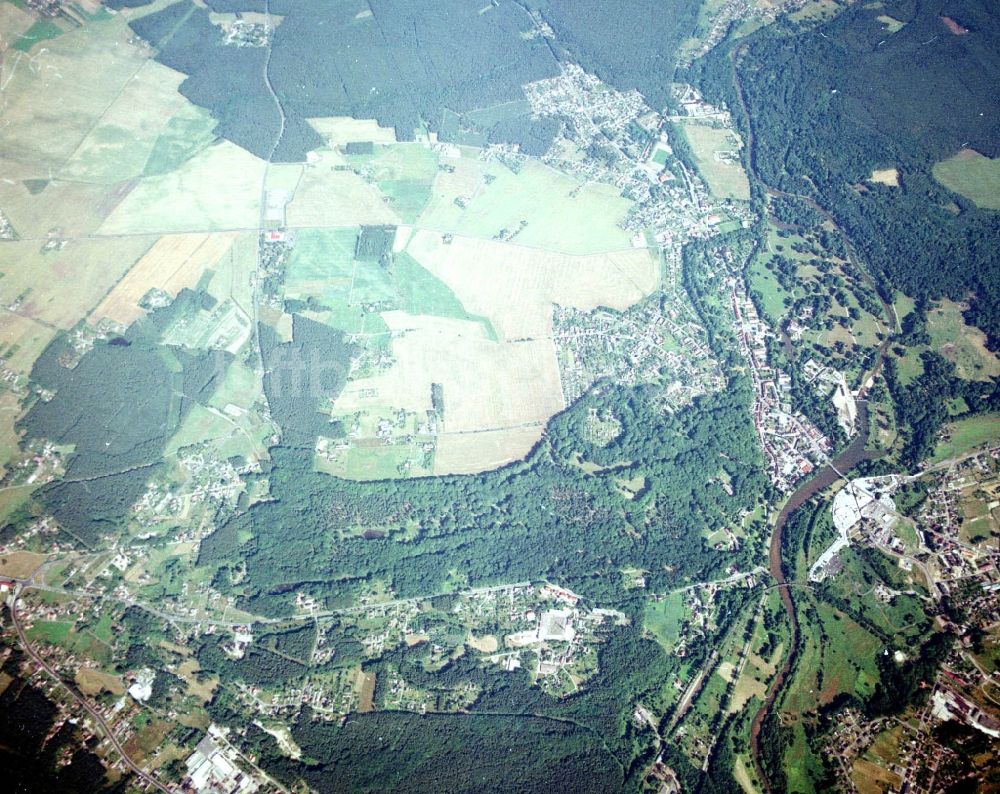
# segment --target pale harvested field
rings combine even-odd
[[[502,232],[516,233],[516,242],[526,246],[577,254],[584,254],[625,249],[631,245],[631,235],[619,228],[633,203],[620,196],[613,186],[600,183],[584,183],[537,161],[527,160],[516,174],[498,162],[486,162],[470,157],[441,159],[455,169],[453,173],[441,171],[435,176],[430,198],[417,223],[421,227],[490,240]]]
[[[12,3],[1,3],[0,8],[0,31],[4,31],[0,38],[0,53],[6,52],[18,39],[20,35],[29,29],[35,20],[28,12],[16,6]]]
[[[186,76],[152,60],[146,62],[107,109],[70,158],[59,174],[63,178],[104,183],[112,183],[141,176],[153,146],[173,116],[188,104],[188,100],[177,91]]]
[[[125,237],[113,239],[81,239],[69,241],[61,251],[42,252],[39,242],[6,242],[0,245],[0,271],[5,275],[0,280],[0,304],[9,305],[24,295],[18,313],[67,330],[89,314],[111,289],[151,246],[153,239],[146,237]]]
[[[335,411],[339,416],[374,406],[389,406],[421,413],[431,408],[431,384],[442,383],[444,396],[444,431],[450,433],[509,428],[531,423],[542,423],[564,407],[553,341],[547,338],[520,342],[496,342],[486,338],[481,324],[469,321],[410,315],[400,312],[388,312],[382,315],[391,328],[409,327],[392,341],[395,363],[387,372],[372,377],[351,381],[336,402]],[[375,392],[372,396],[361,396],[366,390]]]
[[[12,391],[2,391],[0,395],[0,476],[6,474],[8,464],[19,455],[20,437],[15,427],[15,423],[22,413],[20,398]],[[0,519],[5,519],[15,509],[26,500],[36,486],[29,486],[0,491]]]
[[[375,119],[355,119],[347,117],[308,118],[308,123],[322,136],[327,138],[331,146],[340,145],[353,142],[396,143],[395,129],[379,126]]]
[[[75,680],[82,693],[91,697],[98,695],[103,691],[107,691],[115,695],[122,695],[125,691],[125,687],[121,679],[117,676],[90,668],[81,668],[76,671]]]
[[[256,268],[258,237],[256,231],[238,235],[225,255],[216,264],[213,269],[215,273],[208,287],[208,292],[221,302],[231,298],[249,317],[253,315],[251,278]]]
[[[498,468],[524,458],[541,437],[544,429],[542,424],[534,426],[462,434],[448,433],[439,436],[434,461],[434,475],[471,474]]]
[[[467,641],[470,646],[483,653],[493,653],[497,651],[499,647],[498,638],[494,635],[485,635],[481,637],[476,637],[470,634]]]
[[[38,47],[30,54],[11,51],[0,65],[0,84],[4,85],[3,138],[5,152],[8,157],[54,168],[61,167],[134,74],[146,63],[147,59],[139,47],[126,43],[132,34],[123,15],[70,31]]]
[[[188,232],[256,228],[259,223],[260,190],[266,162],[228,141],[220,141],[204,149],[177,169],[167,174],[142,179],[99,229],[102,234]]]
[[[21,374],[28,374],[35,361],[56,333],[55,329],[23,316],[0,311],[0,350],[9,351],[16,346],[15,353],[5,352],[4,357],[6,361],[5,367]]]
[[[443,244],[441,234],[420,230],[412,237],[407,250],[422,265],[448,285],[470,313],[488,317],[501,339],[549,337],[551,333],[552,304],[556,303],[587,310],[602,306],[623,310],[650,294],[659,284],[659,264],[647,249],[632,249],[605,254],[573,255],[535,249],[501,242],[455,237],[450,244]]]
[[[199,663],[194,659],[187,659],[178,666],[177,674],[187,682],[189,695],[199,699],[203,704],[211,700],[213,693],[219,682],[216,677],[207,677],[201,683],[196,679],[200,669]]]
[[[41,238],[51,233],[66,237],[92,234],[124,199],[132,188],[133,182],[125,182],[109,185],[53,180],[40,193],[32,195],[23,184],[23,180],[48,177],[47,171],[7,159],[0,159],[0,206],[20,238]]]
[[[137,303],[152,288],[157,287],[174,296],[183,288],[195,286],[204,271],[212,267],[228,252],[236,236],[235,232],[208,234],[182,234],[161,237],[117,285],[89,317],[92,324],[106,317],[127,326],[144,313]]]
[[[756,681],[752,676],[752,668],[747,664],[742,675],[735,685],[731,701],[727,710],[729,714],[738,713],[754,697],[762,699],[766,696],[766,684]]]
[[[0,556],[0,576],[14,578],[27,578],[47,559],[46,555],[25,551],[16,551]]]
[[[871,182],[888,186],[895,187],[899,187],[899,171],[895,168],[888,168],[884,169],[878,169],[874,170],[870,178]]]
[[[352,172],[333,170],[339,156],[326,152],[320,160],[306,167],[293,198],[286,208],[286,222],[289,227],[342,226],[373,224],[394,224],[399,222],[399,218],[386,204],[379,190]]]

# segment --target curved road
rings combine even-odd
[[[110,727],[99,712],[70,686],[63,681],[59,674],[37,655],[27,638],[23,629],[18,620],[16,601],[18,600],[16,590],[10,601],[10,610],[12,622],[21,644],[28,655],[58,683],[85,709],[101,730],[118,753],[125,764],[136,776],[164,794],[175,794],[174,790],[167,787],[139,767],[130,757],[119,742]]]

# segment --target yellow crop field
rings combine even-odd
[[[612,253],[581,256],[542,250],[506,243],[455,236],[449,244],[437,232],[419,231],[411,239],[406,251],[451,289],[470,313],[488,317],[502,339],[547,337],[551,335],[552,305],[556,303],[587,310],[602,306],[622,310],[636,303],[658,287],[660,265],[648,249],[629,249]]]
[[[24,316],[3,311],[0,315],[0,347],[5,362],[4,367],[20,374],[27,375],[30,371],[34,362],[55,335],[56,329]]]
[[[137,302],[152,288],[157,287],[175,296],[182,288],[195,286],[204,271],[224,257],[236,237],[236,233],[216,233],[212,234],[181,234],[161,237],[116,286],[91,315],[90,320],[92,324],[105,317],[126,325],[130,324],[143,313]]]
[[[870,178],[871,182],[891,187],[898,187],[900,176],[898,169],[892,168],[878,169],[874,170]]]
[[[104,691],[110,692],[114,695],[122,695],[125,691],[125,687],[120,677],[90,668],[79,668],[76,673],[75,680],[81,691],[86,695],[92,697],[97,695]]]
[[[434,460],[434,475],[455,474],[470,474],[497,468],[522,459],[541,438],[544,429],[541,425],[467,433],[446,433],[439,437]]]
[[[221,141],[202,150],[175,170],[166,174],[143,178],[99,229],[101,234],[190,232],[257,228],[259,222],[261,187],[266,163],[262,160],[228,141]]]
[[[16,551],[0,556],[0,576],[14,578],[27,578],[47,559],[47,555],[24,551]]]

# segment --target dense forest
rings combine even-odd
[[[677,46],[694,28],[699,4],[693,0],[632,0],[628,8],[596,1],[534,0],[526,4],[503,0],[484,5],[472,0],[443,0],[428,7],[396,0],[354,0],[333,4],[320,0],[273,0],[267,8],[283,20],[274,31],[268,73],[287,121],[279,141],[279,110],[263,79],[266,50],[221,46],[221,30],[209,21],[208,10],[183,0],[132,22],[133,30],[159,50],[157,60],[190,76],[180,89],[189,99],[209,109],[220,122],[217,132],[262,157],[283,161],[300,160],[322,141],[304,119],[340,115],[376,119],[384,126],[395,127],[398,138],[411,141],[417,128],[438,132],[443,139],[475,143],[515,143],[528,154],[543,155],[559,129],[558,119],[533,119],[521,90],[523,84],[558,74],[560,60],[571,60],[621,90],[639,89],[654,106],[665,104]],[[220,12],[266,10],[263,0],[208,0],[209,9]],[[553,37],[539,34],[539,22],[547,23]],[[123,5],[142,5],[141,0],[117,0]],[[482,115],[473,111],[497,107]]]
[[[705,579],[735,559],[708,547],[702,536],[731,523],[754,503],[766,484],[743,390],[709,396],[675,416],[660,414],[641,391],[609,387],[600,395],[590,395],[550,424],[545,446],[523,463],[478,476],[363,483],[340,480],[312,471],[312,444],[272,447],[272,468],[268,475],[273,499],[233,518],[203,545],[200,562],[222,565],[243,558],[248,573],[238,592],[247,608],[276,615],[288,611],[292,602],[282,593],[303,587],[318,597],[335,601],[356,592],[362,582],[376,578],[388,580],[401,596],[432,594],[443,589],[452,568],[464,571],[472,584],[551,578],[600,600],[621,598],[621,567],[649,568],[650,586],[658,589],[687,578]],[[606,447],[597,447],[580,436],[589,409],[612,411],[623,425],[622,435]],[[622,496],[614,478],[644,476],[650,485],[635,500]],[[585,475],[570,459],[577,450],[595,462],[616,467],[598,475]],[[393,533],[415,524],[420,529],[419,542],[397,542]],[[249,521],[254,541],[241,545],[236,527]],[[386,530],[389,536],[365,539],[356,530]],[[733,493],[722,487],[723,471]],[[351,538],[338,536],[353,529]]]
[[[725,100],[735,109],[745,102],[753,135],[752,169],[771,188],[817,199],[847,232],[888,298],[895,287],[921,300],[946,296],[960,301],[973,293],[969,318],[986,331],[993,346],[1000,344],[1000,214],[977,207],[939,185],[930,175],[933,164],[968,146],[992,157],[1000,153],[1000,118],[993,110],[1000,73],[1000,22],[991,3],[980,0],[906,0],[878,6],[855,5],[819,28],[782,20],[744,41],[717,48],[697,66],[693,77],[711,100]],[[872,181],[875,169],[898,169],[898,187]],[[946,13],[970,31],[968,35],[952,35],[940,17]],[[888,33],[878,15],[887,15],[907,24],[896,33]]]
[[[101,536],[120,530],[131,509],[162,462],[162,450],[194,403],[208,401],[233,357],[218,351],[196,353],[160,345],[160,336],[177,315],[202,305],[208,296],[185,289],[172,304],[134,323],[123,337],[98,342],[70,368],[77,355],[64,335],[56,338],[33,365],[31,382],[54,395],[47,399],[37,398],[18,425],[26,440],[45,439],[74,448],[66,460],[64,477],[42,488],[36,496],[75,540],[89,546]]]

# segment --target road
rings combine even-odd
[[[8,602],[13,626],[21,644],[27,655],[71,695],[74,700],[87,712],[120,756],[125,765],[138,777],[164,794],[175,794],[174,790],[165,786],[138,766],[126,752],[103,717],[89,702],[63,681],[60,675],[39,656],[29,642],[18,618],[17,603],[20,588],[16,588]]]

